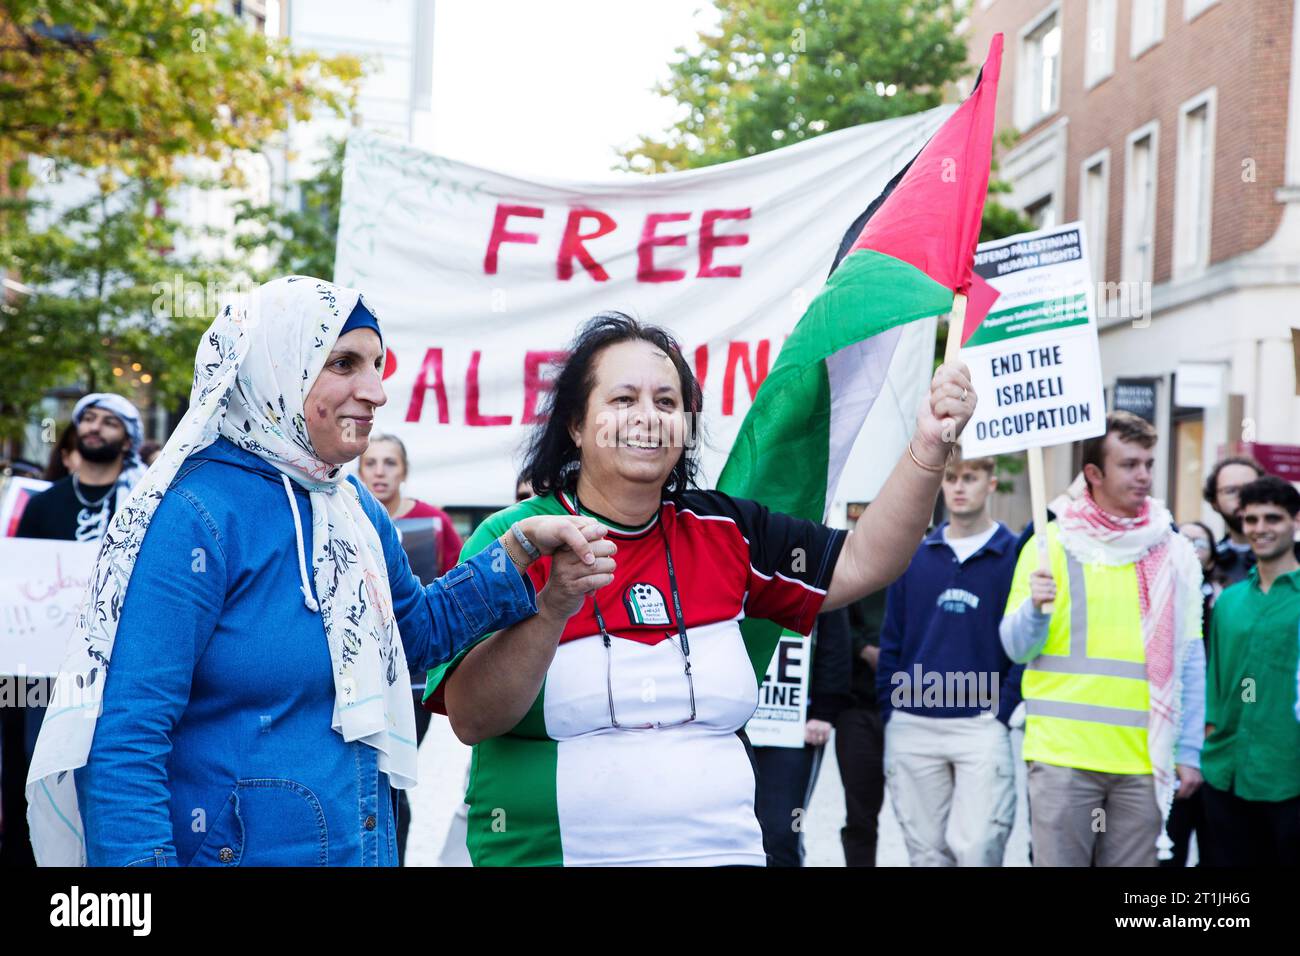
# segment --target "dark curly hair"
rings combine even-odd
[[[1253,504],[1262,504],[1275,505],[1282,508],[1293,518],[1300,512],[1300,494],[1291,483],[1275,475],[1265,475],[1241,487],[1240,501],[1243,512],[1246,507]]]
[[[1230,465],[1242,465],[1255,470],[1257,478],[1267,474],[1264,468],[1255,458],[1248,456],[1231,456],[1220,460],[1213,467],[1207,476],[1203,492],[1204,500],[1217,510],[1218,481],[1221,470]]]
[[[644,324],[621,312],[611,311],[597,314],[582,325],[569,348],[569,356],[558,375],[541,413],[541,420],[529,440],[521,475],[532,483],[534,494],[541,496],[573,488],[576,484],[580,454],[570,435],[570,428],[580,426],[585,415],[590,394],[595,384],[595,364],[600,352],[613,345],[630,341],[645,341],[665,352],[678,372],[687,424],[683,453],[664,482],[663,494],[670,499],[696,485],[698,470],[698,442],[694,440],[702,403],[701,388],[677,341],[662,327]]]

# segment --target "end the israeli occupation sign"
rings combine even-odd
[[[1074,223],[979,245],[974,270],[1000,293],[994,308],[963,348],[962,359],[969,367],[979,402],[973,417],[962,434],[963,456],[978,457],[1072,442],[1104,434],[1106,413],[1097,336],[1095,291],[1087,258],[1083,223]]]

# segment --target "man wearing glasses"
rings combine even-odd
[[[1239,495],[1242,487],[1265,474],[1264,468],[1253,458],[1245,456],[1231,456],[1218,461],[1208,475],[1204,491],[1204,498],[1225,522],[1225,534],[1215,547],[1217,569],[1226,587],[1245,579],[1256,560],[1249,541],[1244,533]]]

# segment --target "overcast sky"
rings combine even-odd
[[[650,88],[668,75],[667,66],[677,46],[691,45],[697,32],[716,23],[716,12],[705,0],[441,0],[436,4],[433,97],[433,149],[441,155],[496,169],[569,179],[607,178],[617,160],[615,148],[630,145],[639,133],[657,133],[672,122],[679,111],[671,100],[651,94]]]

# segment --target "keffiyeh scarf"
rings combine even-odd
[[[1181,722],[1181,671],[1190,640],[1198,636],[1201,617],[1201,570],[1191,545],[1172,529],[1172,517],[1163,503],[1148,497],[1135,517],[1117,517],[1102,510],[1088,491],[1065,508],[1058,520],[1064,549],[1080,564],[1135,565],[1149,695],[1148,744],[1157,802],[1166,820],[1178,785],[1175,770],[1175,750]],[[1166,858],[1172,843],[1163,829],[1158,842],[1161,858]]]
[[[104,537],[39,737],[27,781],[28,815],[34,852],[40,865],[85,865],[85,843],[72,772],[87,764],[122,609],[136,559],[155,511],[185,459],[222,436],[280,470],[296,525],[298,520],[289,479],[310,492],[313,551],[310,561],[315,598],[309,586],[299,533],[299,560],[304,604],[320,614],[331,657],[336,697],[332,726],[348,742],[359,741],[379,751],[378,764],[397,789],[415,786],[416,738],[404,649],[393,615],[386,563],[379,538],[362,508],[355,487],[343,479],[342,467],[319,460],[307,431],[304,402],[361,294],[317,279],[295,276],[276,280],[228,301],[204,336],[197,351],[190,408],[153,465],[117,513]]]

